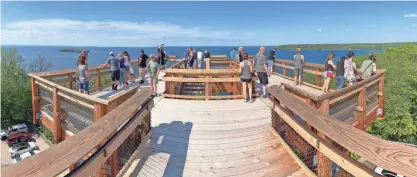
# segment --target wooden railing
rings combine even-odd
[[[217,59],[205,58],[206,65],[206,69],[185,69],[187,64],[185,60],[178,62],[168,69],[165,70],[165,76],[162,78],[165,82],[165,92],[163,96],[168,98],[189,99],[203,99],[207,100],[214,99],[234,99],[243,98],[239,70],[235,69],[237,65],[234,61],[223,59]],[[221,64],[225,66],[225,69],[210,69],[212,64]],[[184,89],[189,85],[194,94],[186,94]],[[255,84],[252,84],[253,92],[253,96],[256,96]],[[230,95],[215,95],[215,94],[228,92]],[[253,81],[258,78],[253,77]]]
[[[339,120],[355,126],[363,131],[378,117],[384,117],[384,70],[379,69],[376,74],[367,79],[346,87],[340,90],[333,91],[317,96],[290,84],[282,84],[286,90],[305,102],[320,109],[325,113]]]
[[[73,77],[74,71],[62,71],[42,73],[30,73],[32,90],[32,99],[33,121],[37,125],[40,119],[42,124],[54,134],[54,143],[58,143],[68,138],[74,134],[89,126],[126,100],[131,96],[136,93],[138,89],[137,86],[133,86],[129,87],[107,99],[84,94],[78,92],[73,89]],[[62,77],[67,75],[66,82],[63,87],[56,78]],[[103,68],[98,69],[94,67],[90,69],[99,71],[103,69]],[[101,74],[97,76],[100,81]]]
[[[2,176],[13,177],[40,177],[65,175],[74,176],[121,176],[132,163],[140,143],[150,130],[150,112],[154,104],[151,94],[152,92],[148,89],[143,89],[105,115],[88,127],[64,141],[34,156],[29,157],[18,164],[2,168]]]
[[[318,109],[298,99],[293,95],[285,90],[277,86],[270,86],[267,91],[271,94],[272,120],[272,124],[271,131],[290,153],[300,166],[308,172],[310,176],[332,176],[333,162],[342,169],[338,175],[346,176],[350,174],[356,176],[364,177],[367,176],[379,176],[368,167],[349,156],[349,152],[356,154],[377,166],[404,176],[417,176],[417,148],[412,147],[404,144],[384,140],[360,130],[353,128],[350,125],[337,120],[323,113],[325,109]],[[324,97],[331,98],[332,94]]]

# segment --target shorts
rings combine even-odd
[[[139,68],[146,68],[146,64],[141,64],[140,63]]]
[[[248,79],[240,78],[240,80],[241,82],[250,83],[252,82],[252,79]]]
[[[111,80],[114,81],[118,81],[120,77],[120,70],[115,70],[117,71],[111,71]]]
[[[265,86],[269,84],[268,80],[268,76],[266,72],[257,72],[260,83],[260,84]]]
[[[328,77],[332,78],[333,76],[333,72],[331,71],[325,71],[324,74],[324,78],[328,78]]]
[[[134,68],[133,70],[132,66],[130,66],[130,75],[134,75]]]
[[[158,82],[158,78],[157,80],[156,76],[153,76],[149,75],[149,79],[150,81],[153,80],[157,85]]]
[[[194,61],[195,60],[191,60],[189,63],[189,67],[193,67]]]
[[[299,76],[302,75],[303,69],[304,68],[295,67],[294,70],[295,72],[295,76]]]
[[[164,65],[159,65],[159,69],[162,70],[166,68],[166,66]]]
[[[125,66],[125,71],[128,72],[130,71],[130,66]]]
[[[90,90],[89,89],[89,81],[87,81],[83,83],[80,82],[79,85],[79,89],[86,91]]]
[[[274,63],[274,60],[268,60],[268,67],[272,67]]]

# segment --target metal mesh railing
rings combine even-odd
[[[52,92],[42,87],[39,87],[39,94],[40,100],[39,100],[40,105],[39,106],[40,110],[44,112],[50,116],[53,117],[53,99]]]
[[[377,106],[379,102],[379,98],[378,94],[379,90],[379,85],[377,84],[373,84],[375,85],[368,86],[366,92],[366,111],[367,113],[376,106]]]
[[[329,115],[336,118],[338,120],[346,122],[351,124],[355,121],[356,121],[358,113],[357,109],[358,103],[359,92],[358,92],[356,93],[355,93],[350,96],[329,105]]]
[[[94,122],[94,110],[88,107],[72,101],[65,98],[61,97],[61,106],[63,110],[63,120],[62,122],[64,127],[70,130],[74,133],[77,133],[90,125]]]

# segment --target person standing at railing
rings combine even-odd
[[[157,96],[157,87],[158,79],[159,67],[160,69],[159,64],[156,60],[156,57],[154,53],[150,54],[150,56],[151,59],[148,64],[147,68],[149,75],[149,84],[150,86],[153,91],[153,96]]]
[[[126,79],[125,76],[125,64],[124,66],[125,61],[124,57],[122,53],[119,53],[118,56],[119,60],[120,64],[119,62],[120,70],[120,76],[119,80],[120,82],[120,86],[123,87],[125,85],[127,77]]]
[[[345,60],[344,65],[344,69],[345,71],[344,76],[347,83],[347,85],[354,85],[352,84],[356,82],[356,77],[355,72],[359,72],[358,71],[356,67],[356,62],[355,64],[353,57],[354,59],[354,54],[353,52],[349,52],[347,56],[349,58]]]
[[[235,48],[229,52],[229,56],[231,60],[235,59],[236,57],[236,48]]]
[[[110,52],[109,57],[106,63],[104,64],[102,64],[102,66],[107,67],[111,66],[110,67],[111,74],[112,86],[112,90],[117,90],[117,87],[119,83],[120,75],[120,64],[118,59],[115,59],[114,54],[113,52]]]
[[[336,77],[338,85],[337,91],[338,90],[339,90],[343,88],[345,83],[344,74],[344,64],[346,57],[344,56],[342,56],[339,60],[337,64],[336,71]]]
[[[211,56],[210,52],[206,49],[204,54],[204,58],[210,58]]]
[[[80,56],[80,60],[78,60],[78,66],[77,71],[79,79],[79,92],[82,93],[88,94],[89,90],[89,76],[90,78],[88,71],[87,61],[87,57],[85,56]]]
[[[140,50],[140,55],[138,61],[139,59],[138,63],[139,65],[140,75],[141,79],[140,84],[143,84],[144,83],[146,68],[148,61],[148,57],[145,53],[143,49]]]
[[[242,62],[244,58],[243,54],[244,50],[244,48],[243,47],[239,47],[239,51],[236,53],[235,60],[238,62]]]
[[[197,54],[197,61],[198,69],[201,69],[201,67],[203,60],[203,52],[201,48],[200,50]]]
[[[271,49],[268,57],[268,71],[269,75],[271,75],[273,71],[273,67],[276,54],[276,48],[272,48],[274,49]]]
[[[327,93],[328,92],[330,83],[333,76],[333,71],[335,71],[336,66],[333,61],[335,56],[334,53],[329,53],[326,60],[324,67],[324,75],[325,81],[323,85],[322,91],[323,93]]]
[[[131,63],[130,65],[131,61],[130,56],[127,51],[124,51],[123,53],[125,61],[124,63],[125,69],[125,81],[126,85],[128,85],[129,77],[132,83],[134,82],[134,70],[132,75],[132,72],[133,68],[131,68]]]
[[[259,53],[256,54],[254,62],[255,68],[256,71],[259,78],[260,83],[263,87],[263,97],[266,98],[266,89],[268,84],[269,84],[268,80],[267,71],[267,57],[264,55],[265,51],[265,47],[261,46],[259,50]]]
[[[304,59],[304,55],[301,54],[301,49],[299,48],[296,49],[296,53],[293,57],[295,61],[294,68],[295,71],[294,76],[295,85],[301,85],[301,78],[303,70],[303,66],[305,61]]]
[[[244,59],[239,65],[240,80],[242,85],[242,91],[244,98],[244,103],[248,103],[247,90],[249,90],[249,101],[252,102],[253,102],[252,95],[252,79],[253,67],[252,62],[250,62],[249,63],[248,58],[246,51],[245,54],[246,54]]]
[[[194,64],[194,60],[195,56],[193,55],[195,55],[193,51],[193,49],[191,46],[189,49],[189,54],[187,58],[188,68],[188,69],[192,69]]]

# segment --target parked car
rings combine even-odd
[[[22,154],[17,155],[13,160],[13,164],[14,164],[26,158],[34,155],[39,153],[41,151],[35,150],[34,151],[28,152],[26,152]]]
[[[1,140],[6,140],[8,136],[21,132],[28,132],[28,128],[26,124],[16,124],[18,125],[14,125],[9,127],[5,130],[2,130],[0,136],[1,134]]]
[[[10,147],[14,144],[20,143],[23,142],[36,142],[36,140],[32,137],[30,133],[26,132],[23,133],[19,132],[14,134],[13,134],[9,136],[8,135],[7,142],[9,147]]]
[[[404,176],[396,174],[396,173],[386,170],[380,167],[375,167],[374,169],[374,173],[375,172],[381,175],[388,177],[404,177]]]
[[[39,147],[33,142],[23,142],[15,144],[9,149],[9,150],[11,157],[12,158],[16,157],[18,154],[22,154],[26,152],[30,152],[34,150],[39,150]]]

